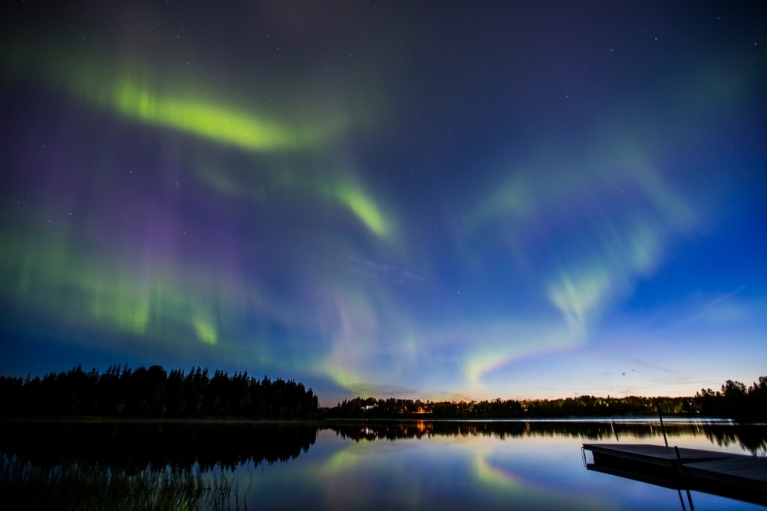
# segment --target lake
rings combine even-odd
[[[598,442],[664,445],[663,433],[657,421],[614,420],[584,421],[340,421],[309,423],[123,421],[0,422],[0,451],[2,455],[3,493],[27,500],[50,494],[59,499],[74,486],[92,484],[102,473],[119,474],[125,484],[148,474],[195,474],[207,489],[214,483],[218,501],[194,501],[198,507],[264,509],[434,509],[442,511],[456,509],[570,509],[611,510],[682,509],[682,492],[586,469],[581,444]],[[761,456],[767,453],[767,425],[737,425],[727,422],[668,420],[665,427],[669,445]],[[733,509],[766,509],[759,505],[694,491],[690,493],[696,510]],[[87,483],[61,483],[64,474],[87,474]],[[118,480],[115,475],[93,487],[93,496],[108,492],[104,488]],[[13,471],[38,475],[13,480]],[[62,487],[51,491],[48,487],[58,484]]]

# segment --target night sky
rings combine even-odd
[[[733,379],[749,383],[767,373],[767,10],[762,2],[416,2],[275,1],[271,2],[49,2],[13,0],[0,7],[0,369],[7,376],[129,363],[188,369],[197,365],[298,380],[315,389],[326,406],[353,395],[441,400],[599,395],[683,395]]]

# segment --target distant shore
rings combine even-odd
[[[340,402],[334,407],[319,407],[319,397],[301,383],[290,380],[251,377],[247,372],[230,375],[220,369],[213,372],[197,367],[187,372],[179,369],[168,371],[157,365],[148,368],[112,366],[103,373],[93,370],[85,372],[80,365],[69,371],[26,379],[0,376],[0,418],[60,420],[110,420],[197,421],[201,420],[250,421],[281,421],[359,419],[420,420],[632,420],[653,421],[660,416],[685,420],[733,419],[739,422],[767,421],[767,377],[760,377],[758,382],[748,387],[740,382],[729,380],[717,391],[703,389],[694,396],[677,397],[657,396],[604,397],[589,395],[556,399],[491,400],[453,402],[391,398],[358,397]]]
[[[13,417],[0,417],[0,423],[76,423],[86,424],[90,423],[141,424],[221,424],[308,425],[398,423],[430,422],[441,423],[603,423],[643,424],[660,423],[658,415],[650,416],[578,417],[494,418],[437,418],[421,415],[417,416],[357,418],[352,417],[346,418],[342,417],[307,419],[254,419],[230,417],[196,418],[156,418],[73,416],[53,417],[25,416]],[[727,418],[680,415],[663,415],[663,423],[700,423],[723,424],[741,424],[738,420]],[[767,425],[767,422],[744,422],[750,425]]]

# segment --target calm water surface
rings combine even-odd
[[[56,466],[62,464],[97,465],[112,470],[135,471],[167,469],[200,470],[207,474],[219,474],[223,470],[237,482],[241,493],[247,491],[248,509],[523,509],[656,510],[682,508],[676,491],[585,469],[581,451],[582,443],[607,442],[664,444],[658,422],[339,422],[315,424],[191,423],[2,423],[0,449],[7,458],[38,466]],[[666,427],[670,445],[764,456],[767,448],[767,426],[737,426],[725,423],[671,422]],[[766,509],[765,507],[692,491],[695,510],[734,509]]]

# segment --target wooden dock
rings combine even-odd
[[[584,459],[587,469],[636,480],[677,490],[693,490],[754,503],[767,506],[767,458],[704,450],[639,444],[583,444],[584,451],[590,451],[593,456],[593,463],[587,463]]]

